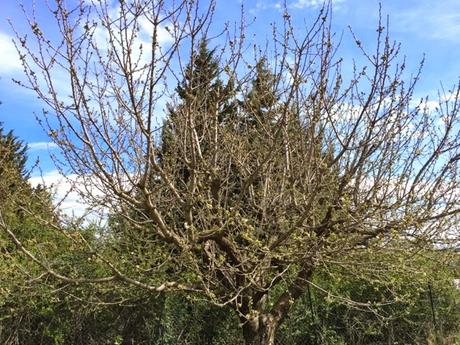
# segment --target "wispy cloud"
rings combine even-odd
[[[324,0],[297,0],[291,3],[290,3],[288,7],[294,9],[316,8],[323,6],[326,2]],[[345,2],[347,0],[331,0],[332,5],[337,5],[337,4]]]
[[[287,8],[290,10],[315,9],[317,9],[324,5],[327,2],[324,0],[294,0],[296,1],[291,1],[287,3]],[[261,11],[268,10],[276,10],[281,11],[286,8],[283,4],[283,1],[266,1],[258,0],[254,8],[250,9],[250,13],[255,14]],[[347,0],[331,0],[331,4],[337,9],[338,5],[345,2]]]
[[[28,143],[27,145],[30,151],[48,150],[53,149],[58,147],[57,144],[56,144],[52,142],[31,142],[33,143]]]
[[[411,6],[401,11],[395,12],[393,21],[395,26],[401,31],[409,32],[427,38],[460,43],[460,1],[456,0],[446,0],[438,2],[425,0],[420,2],[415,6]]]
[[[1,59],[0,66],[0,74],[5,75],[3,74],[9,75],[13,74],[21,70],[21,63],[19,59],[18,54],[12,40],[13,37],[7,34],[0,32],[0,55]]]
[[[255,7],[250,9],[249,13],[254,14],[256,14],[261,11],[270,10],[274,9],[280,11],[283,7],[282,2],[280,1],[257,1]]]

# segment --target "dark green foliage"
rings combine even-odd
[[[25,172],[27,147],[11,132],[5,133],[0,127],[0,221],[6,224],[25,245],[37,255],[46,255],[60,246],[56,236],[50,227],[56,219],[49,192],[41,186],[33,188],[29,183]],[[42,272],[35,264],[25,258],[7,234],[2,231],[0,237],[0,344],[13,344],[17,343],[21,333],[27,334],[38,327],[33,320],[36,316],[50,311],[53,298],[47,289],[40,284],[40,279],[36,279]]]
[[[211,344],[220,345],[232,344],[237,345],[242,343],[238,329],[238,321],[236,316],[232,310],[228,308],[220,308],[203,301],[189,299],[184,296],[170,293],[169,297],[164,299],[163,309],[161,310],[162,320],[162,328],[163,332],[161,341],[155,342],[155,344],[162,345],[184,344],[205,345]]]
[[[55,293],[50,293],[51,286],[41,285],[33,290],[35,295],[29,296],[31,288],[22,290],[18,300],[12,306],[21,317],[21,322],[13,323],[4,319],[0,324],[5,325],[0,336],[0,340],[5,341],[5,335],[15,327],[18,342],[10,344],[36,345],[43,344],[73,344],[78,345],[117,344],[191,345],[243,345],[236,316],[230,309],[217,307],[203,301],[191,299],[181,294],[170,293],[154,295],[142,292],[136,295],[127,289],[104,287],[72,287],[54,284]],[[427,285],[411,284],[411,276],[399,277],[400,281],[395,283],[395,291],[390,292],[387,285],[382,282],[373,282],[350,276],[338,269],[333,272],[319,272],[314,280],[314,284],[325,289],[327,293],[312,286],[309,293],[296,303],[290,317],[281,328],[277,340],[278,345],[327,344],[331,345],[348,344],[360,345],[375,344],[427,344],[431,336],[445,341],[459,332],[458,326],[460,322],[459,305],[460,292],[455,290],[448,276],[435,274],[430,278],[435,298],[437,325],[433,325]],[[404,295],[404,299],[395,303],[377,306],[371,309],[345,303],[334,296],[346,297],[362,303],[391,300],[395,292]],[[123,301],[118,304],[103,304],[117,301]],[[453,339],[445,344],[455,344]]]
[[[24,177],[26,177],[26,167],[27,155],[26,157],[27,146],[15,136],[12,131],[5,133],[1,121],[0,124],[0,175],[4,176],[7,172],[8,168],[16,170],[18,173]]]
[[[455,274],[449,266],[444,264],[442,269],[437,269],[436,261],[442,259],[442,253],[429,253],[429,259],[425,262],[419,262],[420,267],[427,276],[420,278],[420,272],[406,273],[387,272],[386,280],[375,280],[362,276],[355,276],[349,271],[337,266],[332,266],[325,270],[318,271],[309,290],[294,307],[291,316],[281,328],[279,336],[280,344],[286,345],[305,344],[345,344],[362,345],[373,344],[377,345],[392,344],[456,344],[455,339],[459,340],[460,330],[460,291],[454,287],[453,280]],[[433,291],[435,319],[434,321],[429,291]],[[370,255],[369,262],[382,259],[382,257]],[[450,258],[447,262],[454,264],[454,260]]]
[[[251,88],[242,105],[244,114],[243,117],[242,122],[252,127],[262,127],[270,124],[274,124],[275,120],[274,116],[277,104],[279,100],[276,94],[276,81],[274,76],[269,69],[265,59],[260,59],[257,64],[255,71],[255,76],[252,82]]]
[[[182,110],[191,108],[197,115],[197,119],[195,123],[197,134],[201,141],[207,136],[210,129],[205,126],[205,121],[199,120],[210,116],[208,114],[213,114],[216,121],[220,124],[225,123],[228,118],[235,115],[236,111],[236,102],[233,100],[235,92],[233,83],[231,77],[226,83],[221,79],[222,71],[217,57],[215,49],[209,49],[206,40],[202,39],[199,44],[197,52],[193,54],[191,60],[187,66],[183,79],[176,88],[176,92],[179,98],[179,106],[175,108],[171,106],[168,107],[168,117],[165,123],[162,135],[162,144],[160,152],[160,157],[170,154],[174,152],[172,147],[174,140],[175,131],[178,117],[184,116]]]
[[[192,107],[198,111],[204,113],[208,112],[213,114],[217,114],[219,123],[225,122],[226,117],[233,115],[235,110],[235,105],[231,100],[233,93],[233,84],[231,79],[226,83],[221,79],[222,73],[218,57],[216,57],[216,50],[208,48],[207,39],[202,39],[199,44],[197,52],[193,54],[184,74],[184,80],[177,86],[176,91],[183,106],[186,107]],[[174,110],[172,110],[172,115],[174,118]]]

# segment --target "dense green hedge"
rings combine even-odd
[[[242,344],[237,317],[231,310],[210,305],[195,296],[191,297],[178,294],[152,294],[141,291],[135,292],[121,286],[67,286],[46,280],[28,286],[24,284],[13,294],[3,297],[0,306],[2,317],[0,324],[0,344],[41,344],[156,344],[161,345],[190,344],[199,345],[212,344],[221,345],[230,344],[235,345]],[[278,337],[279,345],[310,344],[454,344],[459,341],[460,309],[460,293],[454,286],[445,272],[428,278],[434,279],[425,285],[411,282],[410,276],[400,277],[391,291],[387,284],[352,277],[340,276],[343,272],[336,268],[334,275],[337,280],[331,280],[330,271],[317,274],[307,294],[296,304],[290,318],[283,324]],[[372,307],[362,306],[371,302]],[[394,296],[402,296],[395,301]]]

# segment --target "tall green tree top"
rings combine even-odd
[[[276,82],[275,75],[270,71],[265,58],[261,58],[256,65],[255,72],[255,76],[251,83],[251,88],[245,100],[244,107],[248,113],[248,117],[253,120],[250,122],[256,122],[269,123],[274,121],[274,116],[275,110],[274,108],[279,100],[278,96],[276,94]]]
[[[184,78],[181,83],[177,86],[176,90],[180,98],[185,101],[193,101],[197,98],[205,98],[206,93],[211,102],[213,98],[222,88],[222,82],[220,79],[220,70],[219,61],[215,55],[215,49],[209,49],[206,40],[202,39],[197,47],[197,51],[193,53],[184,73]]]
[[[26,156],[27,147],[22,141],[15,137],[12,130],[6,133],[4,130],[2,123],[0,123],[0,175],[4,172],[7,166],[16,170],[24,177],[26,176],[26,168],[27,154]]]
[[[220,125],[224,123],[230,117],[235,117],[236,113],[235,87],[231,78],[227,78],[226,82],[222,78],[223,74],[219,59],[216,55],[216,48],[212,49],[208,48],[208,41],[204,38],[200,40],[196,50],[192,53],[189,61],[184,71],[183,79],[176,88],[176,92],[179,98],[179,103],[173,106],[169,104],[167,117],[164,128],[162,132],[162,147],[160,151],[160,156],[163,157],[170,151],[173,136],[178,135],[177,126],[182,123],[187,112],[193,111],[197,117],[196,121],[190,122],[186,125],[195,127],[196,134],[203,143],[203,148],[210,142],[215,139],[210,139],[214,134],[210,127],[210,122],[203,120],[206,118],[211,118]]]
[[[217,113],[219,117],[219,121],[222,122],[226,116],[234,109],[232,104],[230,104],[230,98],[234,96],[233,84],[231,79],[225,82],[222,78],[222,70],[219,59],[216,55],[216,48],[209,49],[207,39],[203,38],[199,43],[196,51],[192,53],[190,60],[184,71],[183,79],[176,88],[177,93],[183,106],[191,106],[195,111]]]

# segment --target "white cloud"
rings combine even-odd
[[[82,203],[81,199],[75,189],[75,184],[77,181],[77,175],[72,175],[64,176],[55,170],[46,173],[42,176],[38,176],[30,178],[29,181],[33,187],[40,184],[48,187],[52,190],[55,202],[58,203],[61,210],[68,215],[82,216],[86,210],[86,206]]]
[[[138,34],[132,45],[133,49],[132,54],[135,59],[141,54],[139,48],[141,44],[144,48],[143,54],[146,54],[147,48],[150,48],[152,35],[154,31],[154,25],[145,15],[138,18],[139,29],[140,29]],[[121,49],[117,41],[113,42],[114,46],[110,47],[109,42],[109,33],[106,27],[99,25],[95,29],[93,37],[94,42],[99,49],[106,50],[110,48],[118,49]],[[156,38],[160,46],[164,46],[173,42],[174,38],[165,25],[161,25],[156,28]],[[119,3],[110,8],[108,14],[111,19],[116,22],[120,16],[120,8]],[[96,21],[100,20],[97,18],[92,18]]]
[[[142,17],[140,20],[141,33],[142,39],[147,41],[151,39],[152,34],[154,31],[154,27],[151,21],[146,18],[147,17]],[[160,26],[158,27],[157,28],[157,39],[159,44],[161,45],[165,45],[174,41],[174,38],[165,26]]]
[[[95,195],[101,194],[95,188],[91,188],[88,183],[89,178],[81,178],[74,174],[64,176],[57,170],[47,171],[43,176],[30,177],[29,181],[32,186],[44,185],[50,188],[53,195],[54,202],[64,214],[70,217],[85,217],[87,221],[95,220],[94,218],[94,214],[90,214],[89,217],[86,217],[91,209],[81,196],[80,192],[91,189]]]
[[[261,1],[257,1],[255,8],[250,9],[250,11],[249,11],[251,14],[255,14],[261,11],[273,9],[278,10],[278,11],[282,10],[283,6],[282,7],[282,2],[275,2]]]
[[[325,2],[324,0],[298,0],[289,4],[289,8],[298,9],[313,8],[317,8],[322,6],[326,3]],[[334,5],[344,2],[346,0],[331,0],[331,3]]]
[[[21,63],[19,59],[18,54],[12,40],[14,38],[7,34],[0,32],[0,55],[1,59],[0,64],[0,74],[12,74],[16,72],[21,70]]]
[[[291,10],[300,10],[309,8],[313,9],[317,9],[323,6],[328,1],[322,0],[295,0],[287,3],[287,8]],[[266,1],[260,0],[256,2],[256,6],[248,11],[252,14],[256,14],[261,11],[270,10],[276,10],[282,12],[285,8],[284,4],[283,6],[283,1]],[[331,0],[331,3],[334,7],[334,9],[339,9],[339,4],[346,2],[346,0]]]
[[[33,143],[28,143],[27,145],[30,151],[48,150],[53,149],[58,147],[57,144],[56,144],[52,142],[31,142]]]

